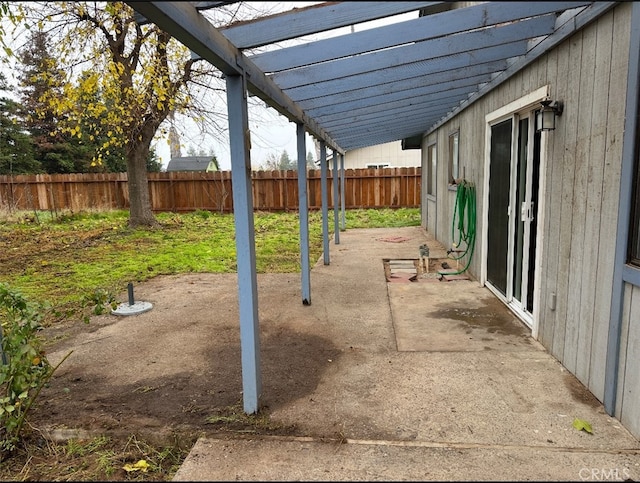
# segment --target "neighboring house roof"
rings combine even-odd
[[[167,167],[167,171],[216,171],[217,169],[212,156],[188,156],[184,157],[175,157],[170,160]]]

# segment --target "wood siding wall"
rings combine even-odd
[[[482,264],[480,235],[486,228],[482,226],[485,140],[487,126],[486,115],[546,85],[552,99],[564,101],[564,110],[556,130],[547,134],[543,186],[540,201],[544,206],[544,225],[538,228],[538,239],[540,244],[538,302],[533,311],[538,323],[538,340],[602,402],[604,395],[606,355],[611,303],[625,111],[625,100],[631,17],[631,3],[621,3],[531,64],[442,126],[423,141],[423,148],[435,140],[438,146],[438,191],[436,211],[437,225],[434,235],[446,246],[450,245],[451,220],[454,208],[454,193],[447,190],[448,135],[459,129],[460,169],[466,179],[476,184],[478,208],[476,254],[470,268],[471,273],[480,278]],[[629,350],[620,370],[627,375],[619,396],[620,414],[616,414],[636,436],[640,438],[640,408],[639,385],[640,349]],[[629,338],[628,346],[639,347],[640,327],[640,289],[627,290],[625,330]],[[430,218],[434,202],[426,201]],[[550,300],[553,296],[557,300],[554,309]]]
[[[548,76],[552,97],[565,100],[565,106],[574,105],[563,118],[548,147],[547,200],[547,222],[543,232],[545,237],[539,318],[540,322],[540,340],[599,400],[603,401],[607,343],[611,305],[624,125],[631,10],[630,5],[621,4],[575,35],[548,55]],[[557,301],[555,310],[550,309],[549,299],[555,293]]]
[[[0,176],[0,210],[71,210],[75,212],[92,209],[128,209],[129,203],[127,173],[101,174],[35,175]],[[157,212],[167,211],[180,212],[202,210],[229,212],[233,211],[231,171],[216,172],[183,172],[149,173],[149,186],[152,209]],[[345,208],[419,207],[421,195],[421,167],[370,169],[345,169]],[[296,171],[253,171],[252,178],[254,209],[264,211],[298,210],[298,183]],[[308,170],[308,204],[310,210],[321,209],[322,198],[320,170]],[[328,203],[333,206],[333,192],[332,171],[328,170]]]

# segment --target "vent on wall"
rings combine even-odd
[[[402,138],[401,145],[401,149],[403,150],[416,149],[420,149],[421,147],[422,139],[422,135],[418,135],[403,139]]]

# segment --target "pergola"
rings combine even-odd
[[[244,406],[245,413],[257,413],[261,386],[258,308],[247,95],[254,94],[297,125],[297,146],[300,230],[302,304],[311,304],[306,166],[305,130],[320,142],[321,158],[324,264],[329,264],[329,253],[326,148],[333,150],[333,169],[337,174],[339,157],[342,171],[345,151],[399,140],[418,148],[423,135],[432,131],[616,4],[611,2],[326,2],[216,29],[200,11],[238,2],[126,2],[141,15],[138,21],[154,23],[224,74],[226,81],[236,240]],[[413,11],[420,12],[417,18],[310,42],[299,40],[306,36]],[[334,202],[335,243],[339,243],[338,208]],[[268,46],[265,52],[248,56],[244,50]],[[299,39],[298,45],[279,47],[278,42]],[[334,176],[334,193],[338,193],[338,176]]]

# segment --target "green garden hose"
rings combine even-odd
[[[471,262],[475,246],[476,228],[476,196],[475,185],[465,180],[463,180],[457,187],[455,208],[452,223],[452,234],[453,248],[447,251],[449,257],[457,261],[467,256],[467,262],[464,268],[454,273],[446,273],[438,272],[442,275],[450,275],[461,274],[467,270]]]

